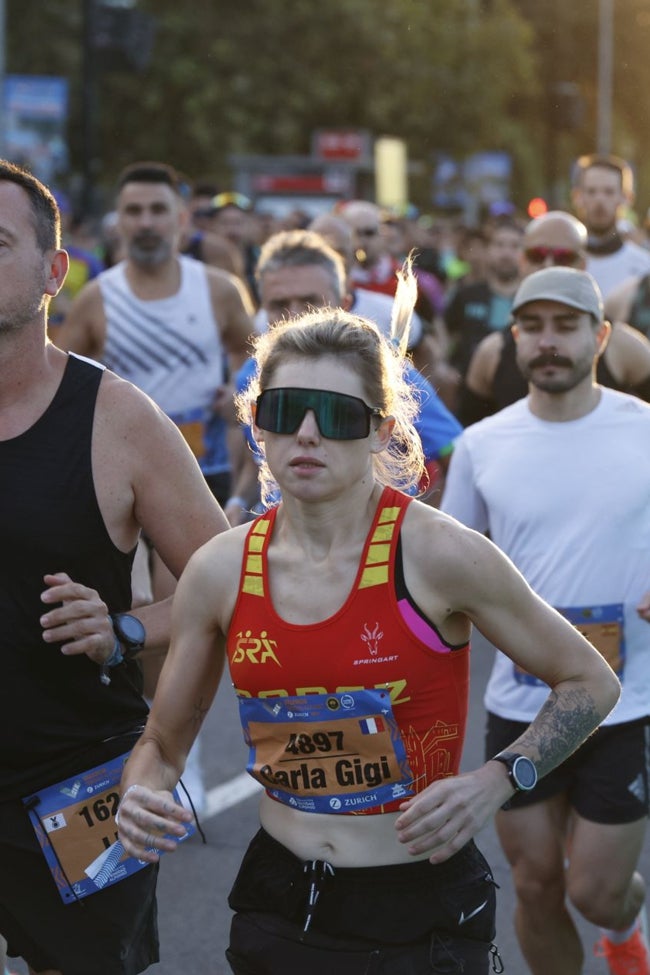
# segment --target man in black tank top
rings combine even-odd
[[[633,277],[626,280],[612,291],[605,301],[605,312],[610,320],[624,322],[637,330],[650,339],[650,273],[640,277]]]
[[[457,415],[465,427],[494,413],[527,394],[527,385],[516,364],[514,339],[508,329],[485,337],[474,351],[461,392]],[[562,211],[551,211],[529,222],[525,230],[522,263],[522,277],[542,268],[555,265],[572,267],[583,270],[586,265],[587,230],[583,224],[570,214]],[[597,379],[600,384],[636,395],[650,402],[650,343],[642,335],[619,322],[613,330],[608,343],[598,362]]]
[[[170,601],[131,611],[131,566],[140,531],[144,529],[172,573],[178,576],[195,550],[227,525],[179,431],[139,390],[96,364],[65,354],[46,339],[47,306],[64,281],[69,259],[60,246],[60,217],[51,193],[29,173],[0,160],[0,591],[2,678],[0,696],[0,933],[8,942],[8,954],[23,957],[34,974],[134,975],[158,960],[154,872],[148,868],[124,877],[124,871],[108,869],[87,901],[74,874],[77,840],[57,846],[42,829],[43,849],[35,833],[47,789],[91,770],[114,762],[118,777],[123,757],[137,740],[147,716],[137,653],[169,639]],[[98,850],[83,860],[82,873],[87,876],[94,858],[112,847],[116,828],[110,814],[119,799],[118,781],[103,802]],[[77,823],[74,787],[63,813],[47,820],[60,827]],[[53,859],[51,847],[60,861],[52,873],[44,851]],[[89,828],[97,825],[89,811],[84,818]]]

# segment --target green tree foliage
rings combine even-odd
[[[308,154],[313,129],[354,127],[406,139],[410,157],[429,165],[432,152],[443,149],[459,156],[481,149],[506,149],[514,154],[520,173],[536,171],[525,121],[510,111],[514,93],[534,91],[536,65],[530,54],[531,31],[510,0],[495,0],[486,12],[478,0],[333,0],[318,5],[311,0],[199,0],[183,5],[173,0],[139,0],[138,7],[156,18],[154,54],[145,72],[137,73],[96,58],[93,62],[97,96],[92,110],[97,131],[98,174],[108,185],[123,165],[139,157],[169,160],[192,177],[212,175],[222,183],[230,179],[229,155],[233,153]],[[8,71],[19,73],[63,74],[71,80],[71,140],[73,166],[80,168],[83,150],[83,0],[48,0],[47,41],[33,26],[42,22],[40,0],[8,0]]]
[[[555,169],[564,179],[567,192],[562,202],[568,206],[568,181],[571,162],[579,155],[596,151],[598,147],[599,44],[601,3],[596,0],[543,0],[516,0],[517,7],[533,27],[534,47],[540,68],[540,83],[537,97],[527,108],[540,119],[541,149],[547,153],[552,140],[553,108],[552,84],[563,81],[576,82],[584,103],[584,119],[573,130],[555,133]],[[629,160],[636,170],[640,210],[650,205],[650,137],[648,92],[650,88],[650,3],[646,0],[610,0],[614,23],[611,35],[603,29],[603,40],[611,42],[613,69],[613,98],[611,151]]]
[[[156,18],[154,53],[147,68],[139,73],[95,53],[91,62],[96,78],[96,98],[90,110],[96,132],[97,176],[109,186],[122,165],[141,157],[170,160],[191,177],[212,176],[225,186],[232,178],[228,159],[232,153],[308,154],[313,129],[351,127],[405,138],[410,156],[427,171],[434,151],[444,150],[460,158],[481,149],[505,149],[514,156],[516,188],[521,200],[542,188],[545,179],[566,178],[572,158],[597,147],[598,3],[593,0],[402,0],[264,0],[199,0],[183,5],[174,0],[137,0],[137,8]],[[45,19],[42,0],[6,0],[8,72],[63,75],[70,80],[71,108],[70,143],[74,170],[81,170],[85,151],[83,116],[89,103],[83,89],[83,24],[88,0],[48,0]],[[646,93],[650,88],[650,8],[647,0],[614,0],[614,117],[612,150],[630,159],[638,170],[640,198],[650,195],[650,136]],[[576,83],[585,105],[584,121],[572,130],[556,129],[553,85],[566,81]]]
[[[311,0],[247,0],[240,4],[205,0],[194,4],[191,17],[180,7],[157,0],[150,5],[158,20],[155,56],[145,84],[139,84],[138,109],[148,119],[158,119],[158,130],[133,125],[132,78],[106,78],[106,88],[111,90],[109,134],[123,161],[155,140],[165,158],[173,158],[186,172],[223,172],[230,153],[308,153],[314,128],[361,128],[406,138],[411,156],[424,159],[432,150],[444,148],[454,153],[511,145],[516,134],[523,140],[524,131],[509,116],[508,105],[513,93],[530,87],[534,72],[527,51],[530,32],[508,2],[499,2],[489,15],[482,15],[471,0],[447,0],[444,6],[420,0],[333,0],[317,5]]]

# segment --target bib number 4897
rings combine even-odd
[[[311,734],[299,733],[290,735],[285,751],[294,754],[305,755],[317,752],[326,753],[333,751],[343,751],[343,731],[318,731]]]

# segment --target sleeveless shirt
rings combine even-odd
[[[469,673],[469,643],[454,647],[446,643],[405,594],[398,596],[395,586],[396,557],[401,523],[411,499],[392,489],[384,488],[364,549],[354,584],[343,606],[331,617],[315,624],[299,625],[282,620],[275,611],[270,597],[267,553],[278,509],[272,509],[253,522],[245,546],[238,598],[229,629],[227,647],[231,676],[239,698],[280,698],[306,694],[326,695],[361,689],[388,690],[394,716],[408,761],[414,794],[438,778],[458,774],[467,718]],[[352,811],[367,814],[381,813],[398,809],[402,800]],[[305,578],[305,586],[318,585],[318,581]]]
[[[59,388],[43,415],[25,433],[0,443],[0,613],[3,623],[0,633],[0,650],[3,672],[0,688],[0,799],[17,798],[82,769],[84,750],[108,738],[131,730],[142,724],[148,711],[141,695],[140,665],[132,661],[112,669],[110,686],[100,683],[100,668],[85,655],[63,656],[59,644],[45,644],[39,619],[47,607],[39,598],[46,587],[43,578],[47,573],[67,572],[72,579],[97,590],[111,612],[128,610],[131,602],[131,568],[134,554],[118,551],[108,535],[95,494],[91,464],[91,442],[95,404],[103,368],[71,355]]]
[[[646,274],[640,280],[632,302],[628,318],[628,323],[634,327],[647,337],[650,338],[650,274]]]
[[[160,300],[143,300],[134,295],[125,273],[126,265],[123,261],[99,275],[98,280],[102,296],[106,323],[106,336],[103,360],[106,366],[141,389],[179,426],[205,474],[221,473],[229,469],[225,421],[214,414],[212,408],[215,392],[226,379],[226,362],[217,323],[214,316],[205,264],[180,254],[181,285],[175,294]]]

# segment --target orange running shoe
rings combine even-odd
[[[644,925],[639,924],[633,934],[625,941],[621,943],[614,943],[604,936],[594,945],[594,955],[605,958],[611,975],[650,975],[650,953],[643,929]]]

